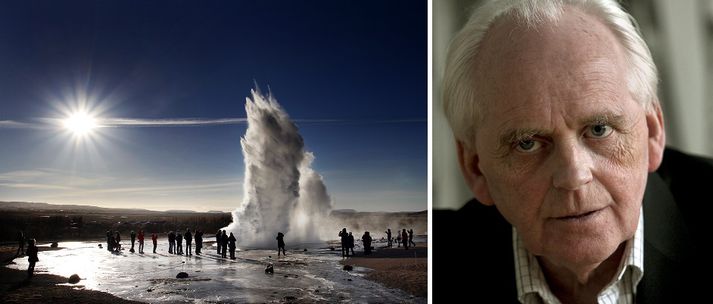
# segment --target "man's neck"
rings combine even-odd
[[[601,291],[612,279],[615,275],[623,258],[627,242],[625,240],[611,256],[601,263],[589,265],[583,265],[575,267],[569,267],[548,262],[544,257],[537,257],[549,286],[553,294],[563,303],[597,303],[597,296]]]

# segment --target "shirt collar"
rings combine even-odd
[[[538,298],[542,303],[561,303],[551,291],[547,283],[543,273],[535,256],[529,253],[525,247],[522,240],[514,227],[512,231],[514,260],[518,298],[521,303],[530,303],[532,297]],[[638,224],[633,238],[627,241],[625,252],[626,259],[622,260],[617,271],[617,276],[603,289],[602,293],[606,293],[622,279],[628,270],[632,272],[631,277],[632,291],[637,286],[643,276],[644,241],[643,230],[643,207],[640,211]]]

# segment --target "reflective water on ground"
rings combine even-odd
[[[127,248],[120,253],[113,253],[98,247],[101,242],[66,242],[59,245],[65,249],[40,252],[36,270],[67,277],[77,273],[82,279],[79,285],[85,288],[107,292],[126,299],[158,303],[245,303],[268,302],[388,303],[416,302],[425,303],[425,299],[413,297],[403,291],[387,288],[377,283],[364,279],[363,275],[368,269],[358,268],[351,272],[343,271],[340,262],[339,250],[333,251],[323,244],[312,244],[307,251],[299,250],[288,251],[287,257],[276,258],[274,250],[247,250],[238,252],[236,260],[219,258],[214,246],[205,248],[202,255],[180,256],[167,253],[167,245],[159,247],[156,254],[152,254],[152,245],[146,246],[145,254],[130,253]],[[15,259],[15,263],[7,267],[27,269],[27,257]],[[268,263],[274,264],[274,274],[266,274],[264,270]],[[175,279],[178,272],[186,272],[190,276],[186,279]]]

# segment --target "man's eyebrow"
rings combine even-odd
[[[581,125],[587,126],[603,124],[611,125],[616,126],[621,126],[626,120],[625,116],[621,114],[613,113],[600,113],[586,118],[581,121]]]

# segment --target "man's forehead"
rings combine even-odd
[[[516,23],[514,17],[506,16],[496,21],[484,38],[474,64],[476,92],[486,119],[500,117],[504,113],[510,116],[519,112],[529,115],[537,115],[538,110],[546,111],[554,103],[580,103],[584,104],[611,101],[619,102],[628,97],[625,68],[621,48],[610,30],[596,18],[575,9],[566,8],[559,20],[530,27]]]
[[[597,18],[573,8],[565,8],[558,21],[544,21],[536,25],[526,25],[517,21],[516,17],[507,15],[498,18],[487,32],[480,44],[478,52],[473,60],[474,78],[477,91],[487,94],[510,91],[514,87],[547,77],[565,77],[568,70],[595,60],[599,62],[608,61],[617,66],[623,66],[623,52],[613,33]]]

